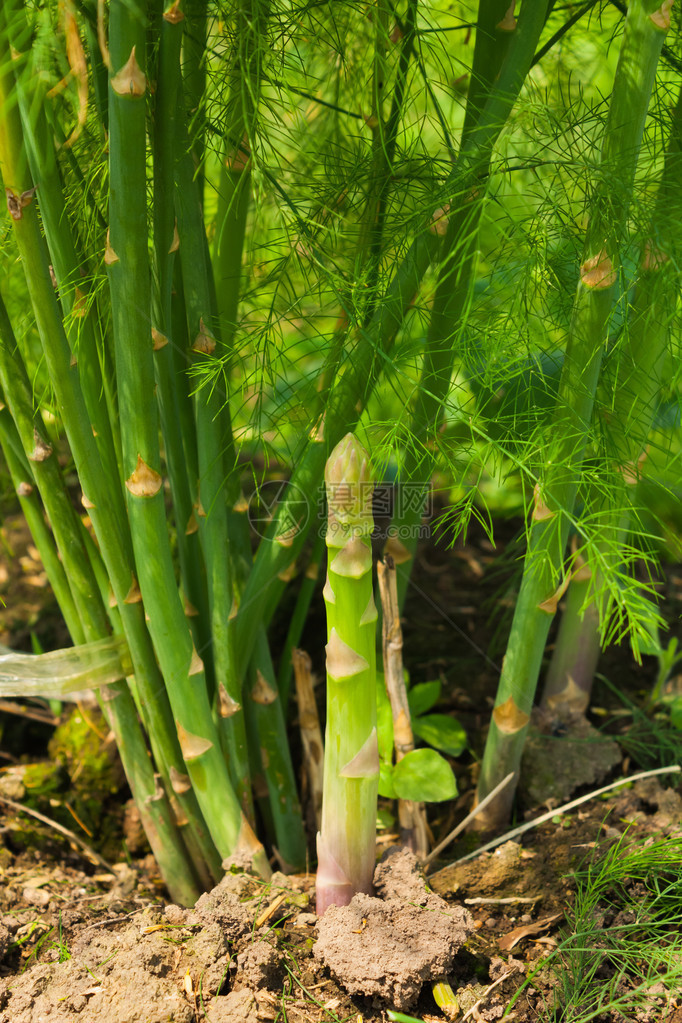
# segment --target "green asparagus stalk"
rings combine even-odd
[[[164,771],[183,810],[183,819],[193,834],[192,844],[200,843],[206,864],[214,864],[216,850],[197,809],[195,794],[191,791],[180,749],[180,734],[186,746],[193,733],[180,716],[179,724],[185,731],[176,728],[148,632],[132,559],[132,549],[120,483],[103,471],[78,377],[74,367],[49,272],[49,258],[39,229],[34,192],[31,188],[15,96],[7,32],[1,32],[0,65],[0,165],[35,318],[59,413],[62,418],[106,569],[109,576],[133,660],[140,706],[156,749],[162,755]],[[117,81],[128,97],[141,87],[140,75],[130,63]],[[145,555],[155,548],[155,540],[165,535],[162,528],[152,540],[145,536]],[[144,319],[142,293],[133,297],[136,314]],[[120,258],[110,245],[106,256],[113,264]],[[201,764],[198,773],[200,783],[207,787]],[[218,814],[214,813],[217,829],[225,828]],[[140,290],[145,291],[145,274],[140,275]],[[145,402],[139,401],[135,411],[140,414]],[[169,594],[175,587],[165,582]],[[186,664],[190,663],[191,641]],[[3,16],[12,13],[5,6]],[[153,384],[149,392],[153,400]]]
[[[193,518],[194,487],[190,482],[183,440],[183,425],[179,412],[178,379],[175,370],[174,350],[178,344],[173,327],[172,307],[173,273],[177,252],[174,202],[175,164],[177,157],[178,115],[181,92],[180,52],[183,33],[183,3],[179,0],[167,8],[159,18],[159,44],[153,124],[154,201],[153,206],[154,254],[152,330],[157,391],[165,454],[175,517],[178,554],[183,593],[188,607],[197,612],[188,618],[196,648],[202,651],[208,674],[212,675],[212,659],[210,643],[210,620],[205,576],[199,546],[198,532],[188,528]]]
[[[245,713],[249,746],[258,769],[256,773],[262,780],[262,794],[259,803],[273,846],[277,853],[281,869],[286,873],[292,873],[304,868],[306,860],[306,846],[302,818],[289,746],[281,696],[278,691],[265,629],[263,629],[252,660],[244,687]],[[258,788],[254,776],[254,789]],[[264,809],[266,799],[268,806]]]
[[[251,719],[248,726],[257,751],[271,748],[272,754],[264,758],[265,783],[272,806],[273,841],[285,866],[299,869],[305,861],[305,846],[281,700],[260,699],[259,678],[265,679],[266,689],[277,694],[265,633],[261,633],[256,661],[248,677],[244,670],[238,673],[234,645],[233,600],[241,587],[232,580],[234,559],[244,559],[247,571],[251,561],[248,528],[245,536],[231,528],[226,502],[231,494],[235,459],[229,408],[224,396],[217,389],[205,387],[196,391],[194,402],[197,431],[199,482],[199,533],[207,566],[216,682],[214,701],[217,721],[226,740],[230,774],[245,811],[253,812],[244,715]],[[191,360],[209,365],[213,356],[228,351],[218,331],[207,326],[215,321],[204,235],[190,161],[187,156],[177,164],[178,195],[177,206],[184,295],[191,338]]]
[[[579,577],[574,576],[570,584],[553,655],[546,675],[541,704],[549,713],[583,714],[588,706],[593,679],[600,653],[599,628],[599,612],[595,602],[587,599],[593,586],[591,569],[584,562],[578,568]]]
[[[209,596],[217,686],[214,696],[215,715],[224,737],[232,781],[247,814],[252,812],[249,760],[245,716],[249,719],[249,732],[252,742],[251,758],[260,757],[271,809],[266,818],[274,827],[273,841],[285,866],[298,869],[305,863],[305,843],[282,703],[279,698],[265,633],[261,625],[254,663],[249,670],[247,660],[237,662],[233,605],[243,588],[239,576],[250,569],[251,555],[247,523],[228,513],[228,503],[233,503],[236,459],[228,401],[218,388],[205,387],[197,389],[194,400],[197,435],[199,479],[199,531],[208,571]],[[189,157],[183,158],[177,166],[177,206],[184,295],[191,340],[191,357],[193,364],[210,366],[213,358],[228,352],[218,330],[210,331],[209,324],[216,322],[214,300],[211,293],[206,245]],[[261,677],[276,699],[259,699]],[[263,757],[260,752],[265,749],[273,752]]]
[[[0,64],[3,72],[0,76],[0,165],[14,225],[14,233],[22,260],[36,323],[57,403],[78,471],[84,494],[131,651],[145,721],[163,753],[166,768],[175,767],[180,778],[185,777],[178,739],[144,619],[144,611],[137,594],[131,567],[132,559],[129,536],[125,532],[125,515],[119,483],[103,472],[78,377],[71,361],[71,355],[50,277],[48,255],[41,235],[22,142],[22,132],[13,90],[14,84],[7,56],[7,32],[0,32]],[[205,824],[187,808],[187,816],[200,842],[205,843],[207,863],[215,854],[215,849],[206,835]]]
[[[278,508],[267,534],[267,542],[260,545],[245,591],[237,621],[239,668],[247,663],[253,649],[264,608],[275,600],[282,587],[277,576],[299,552],[305,539],[305,532],[297,518],[295,494],[314,493],[321,480],[326,454],[358,420],[390,353],[397,334],[429,266],[442,253],[446,258],[457,235],[457,217],[450,221],[444,245],[439,230],[440,218],[432,218],[417,234],[405,255],[398,263],[390,283],[381,301],[347,357],[328,399],[323,418],[315,425],[306,448],[296,456],[291,490],[292,501],[284,500]],[[500,76],[461,158],[455,165],[444,188],[444,194],[458,200],[471,194],[487,164],[490,152],[523,84],[547,11],[547,4],[525,0],[505,65],[506,72]],[[422,393],[430,408],[432,392],[436,409],[443,382],[451,376],[440,362]],[[446,293],[452,283],[448,275],[442,287],[449,332],[451,305]],[[442,361],[444,349],[439,343],[437,348]],[[465,209],[463,215],[465,225],[470,212]],[[427,412],[424,420],[429,423],[431,413]]]
[[[205,144],[205,126],[206,54],[208,30],[207,3],[203,0],[185,0],[184,11],[186,18],[184,29],[182,55],[182,65],[184,89],[190,121],[190,130],[192,147],[191,152],[197,175],[197,190],[203,209]]]
[[[251,761],[254,792],[269,835],[283,867],[294,870],[303,868],[306,858],[306,845],[293,765],[287,735],[284,699],[279,691],[270,654],[266,629],[262,624],[243,688],[244,706]],[[245,582],[252,565],[248,524],[244,513],[233,509],[229,517],[237,600],[241,598]]]
[[[470,81],[462,133],[462,142],[465,143],[478,122],[502,66],[512,38],[517,28],[517,23],[514,14],[516,3],[510,4],[509,0],[480,0],[478,7],[475,42]]]
[[[478,798],[483,799],[508,772],[518,770],[549,627],[568,579],[564,572],[564,554],[590,423],[610,315],[615,298],[619,249],[624,239],[627,211],[634,184],[635,170],[659,56],[669,18],[669,7],[656,8],[656,0],[632,0],[627,14],[602,149],[601,166],[594,196],[552,430],[552,442],[546,458],[544,478],[538,482],[522,583],[517,602],[479,779]],[[515,786],[507,786],[477,819],[479,828],[499,827],[509,816]]]
[[[397,269],[385,296],[363,336],[364,343],[353,351],[330,396],[323,420],[317,425],[309,442],[296,460],[296,466],[291,478],[290,499],[286,497],[278,507],[264,539],[260,545],[244,591],[237,620],[237,657],[240,671],[245,667],[253,651],[264,610],[275,602],[285,584],[277,577],[299,554],[307,533],[300,520],[300,493],[315,494],[323,476],[326,452],[338,442],[346,431],[356,424],[377,380],[383,361],[378,355],[388,356],[405,314],[415,295],[421,280],[437,251],[436,236],[426,231],[414,240],[406,257]]]
[[[234,343],[241,292],[242,263],[250,196],[251,170],[250,139],[253,135],[261,86],[261,72],[269,3],[262,0],[243,0],[233,7],[233,44],[229,57],[224,148],[220,179],[213,258],[217,301],[213,305],[220,313],[220,337],[226,377],[229,373],[229,357]],[[225,723],[231,729],[245,717],[256,798],[270,838],[283,870],[290,871],[304,867],[306,849],[300,808],[286,730],[286,702],[277,688],[266,632],[262,626],[247,674],[240,677],[245,714],[238,712],[239,693],[228,692],[231,712]],[[237,598],[241,594],[244,579],[252,564],[248,526],[239,514],[230,511],[226,525],[231,551],[222,543],[224,553],[231,556]],[[239,485],[235,470],[236,457],[227,407],[219,412],[226,424],[224,472],[228,476],[222,501],[231,509],[239,499]],[[228,622],[234,670],[234,621]]]
[[[355,279],[364,277],[366,299],[361,318],[364,327],[371,319],[380,298],[377,286],[388,204],[399,132],[403,119],[410,62],[414,56],[418,0],[409,0],[404,22],[396,16],[396,26],[402,35],[389,115],[384,119],[384,104],[389,67],[388,54],[388,21],[389,7],[379,0],[374,7],[375,36],[372,83],[372,106],[369,123],[372,133],[372,156],[364,210],[359,226],[358,244],[355,254]],[[317,396],[312,411],[313,415],[322,415],[343,354],[349,331],[349,313],[354,304],[352,292],[341,296],[341,309],[330,348],[317,384]]]
[[[658,399],[665,382],[665,364],[669,356],[669,321],[679,290],[679,262],[676,257],[680,228],[680,188],[682,184],[682,91],[673,110],[671,130],[658,196],[642,250],[634,301],[629,313],[626,337],[612,356],[615,367],[600,387],[599,413],[603,426],[605,455],[609,462],[615,485],[604,497],[595,496],[596,514],[615,535],[618,544],[624,543],[627,535],[633,486],[638,481],[640,460],[644,457]],[[600,624],[608,621],[609,605],[595,598],[601,587],[589,578],[590,570],[586,565],[588,579],[572,579],[555,647],[543,690],[542,705],[549,709],[559,705],[571,707],[575,700],[588,702],[600,649]],[[598,544],[599,554],[606,555],[605,544]],[[604,573],[596,564],[592,571],[600,576]]]
[[[429,324],[417,398],[410,428],[411,443],[404,454],[400,484],[421,489],[421,500],[398,501],[386,548],[396,563],[399,603],[402,609],[411,572],[421,518],[436,463],[436,449],[433,436],[449,390],[454,364],[468,313],[477,254],[479,226],[485,203],[488,177],[495,144],[517,98],[529,69],[546,17],[546,3],[524,4],[517,22],[507,0],[482,0],[479,7],[471,86],[467,102],[460,154],[456,164],[463,174],[461,187],[447,210],[443,207],[431,228],[443,236],[440,273]]]
[[[149,620],[149,627],[166,685],[189,778],[219,853],[229,862],[249,860],[260,873],[270,874],[264,852],[247,821],[232,788],[211,714],[203,663],[194,646],[177,589],[166,526],[158,435],[158,417],[154,389],[153,351],[150,342],[150,288],[146,228],[145,155],[145,21],[142,6],[117,0],[110,8],[110,51],[112,63],[109,104],[110,128],[110,254],[108,263],[120,404],[127,410],[121,420],[123,457],[129,517],[140,589]]]
[[[99,588],[84,547],[81,527],[64,486],[53,449],[48,440],[40,418],[32,415],[29,382],[19,355],[4,304],[0,297],[0,380],[28,461],[49,517],[63,568],[58,560],[54,566],[49,545],[43,542],[43,548],[48,555],[45,566],[51,572],[58,595],[62,587],[62,573],[66,576],[72,600],[64,599],[64,611],[75,642],[84,640],[97,641],[109,636],[110,626]],[[116,737],[124,769],[140,811],[142,823],[172,896],[184,904],[190,905],[197,899],[200,890],[165,795],[155,779],[131,694],[125,682],[120,680],[108,688],[101,698],[103,711]],[[39,527],[35,537],[40,540],[42,532]]]
[[[216,715],[228,757],[230,776],[239,800],[247,816],[252,816],[249,768],[240,679],[237,672],[233,630],[230,624],[234,597],[226,496],[226,478],[232,466],[228,468],[226,452],[232,451],[232,436],[229,407],[220,387],[204,386],[196,389],[194,399],[198,458],[197,523],[207,574],[213,658],[216,684],[212,705],[219,707],[224,693],[230,704],[231,713],[227,716]],[[179,161],[176,169],[178,190],[176,203],[184,293],[190,339],[188,358],[195,367],[209,366],[214,355],[225,350],[214,324],[215,318],[209,286],[209,269],[201,210],[190,158],[186,153]]]
[[[25,458],[18,433],[9,411],[7,408],[0,410],[0,444],[28,527],[41,559],[70,634],[75,643],[85,642],[84,633],[65,571],[59,556],[53,536],[45,520],[43,507],[33,481],[33,475]]]
[[[112,383],[114,379],[108,349],[99,331],[104,318],[98,314],[100,304],[98,296],[90,292],[84,280],[90,268],[78,251],[74,233],[66,211],[66,202],[56,157],[53,133],[45,113],[47,85],[43,82],[31,51],[23,52],[30,44],[30,30],[23,10],[15,6],[8,20],[11,42],[20,57],[16,60],[14,80],[21,114],[25,145],[33,183],[40,195],[41,219],[50,254],[53,272],[70,347],[76,362],[86,405],[105,471],[113,481],[120,478],[117,426],[117,409]]]
[[[321,829],[318,837],[317,914],[322,915],[330,905],[346,906],[356,892],[371,892],[375,860],[376,815],[379,763],[376,725],[376,628],[377,612],[373,599],[371,537],[372,527],[372,481],[368,453],[351,433],[334,448],[325,468],[328,509],[328,573],[324,593],[327,612],[327,718],[325,738],[324,785]]]
[[[234,43],[228,56],[229,66],[227,81],[228,94],[225,109],[225,140],[219,188],[213,258],[222,340],[231,349],[236,328],[241,288],[242,264],[251,186],[251,159],[249,137],[253,130],[261,84],[261,66],[269,6],[268,0],[242,0],[234,6],[234,23],[232,27]]]
[[[33,413],[31,386],[18,349],[3,299],[0,295],[0,383],[30,471],[29,484],[36,483],[49,519],[62,560],[67,572],[71,592],[80,621],[86,630],[86,639],[102,638],[109,631],[105,613],[101,618],[94,634],[88,632],[87,622],[92,608],[100,605],[99,588],[84,550],[79,523],[64,484],[57,458],[40,416]]]

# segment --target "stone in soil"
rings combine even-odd
[[[346,907],[331,906],[319,921],[315,957],[326,965],[340,984],[352,995],[357,994],[377,999],[400,1011],[412,1008],[416,1003],[424,983],[448,974],[458,951],[473,932],[473,919],[464,908],[451,906],[427,889],[419,874],[415,856],[407,850],[391,850],[377,868],[374,882],[382,898],[358,893]]]

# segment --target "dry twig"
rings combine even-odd
[[[392,557],[388,554],[377,564],[378,580],[383,612],[383,658],[385,682],[392,710],[396,761],[400,761],[406,754],[415,748],[403,671],[402,650],[403,643],[399,607],[395,566]],[[425,811],[423,804],[405,800],[398,800],[398,812],[403,840],[421,860],[427,856],[429,845]]]
[[[304,769],[308,783],[311,805],[313,810],[316,829],[320,831],[323,785],[323,773],[324,745],[314,693],[310,658],[304,650],[294,649],[292,654],[299,713],[299,724],[303,751]]]

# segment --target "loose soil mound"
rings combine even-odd
[[[318,923],[318,939],[314,951],[316,956],[349,993],[371,996],[375,1004],[388,1004],[400,1011],[410,1009],[416,1004],[423,985],[450,973],[456,955],[473,932],[473,918],[460,906],[451,907],[441,898],[428,890],[419,876],[416,859],[408,850],[390,850],[375,872],[375,885],[381,899],[358,893],[347,907],[330,907]]]

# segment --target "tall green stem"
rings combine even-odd
[[[247,664],[255,643],[260,620],[267,605],[274,603],[282,587],[277,576],[301,550],[306,531],[301,527],[297,495],[315,493],[321,480],[326,454],[357,421],[385,365],[405,315],[416,295],[423,276],[442,248],[435,221],[431,220],[417,234],[404,257],[398,262],[392,280],[368,324],[360,330],[329,396],[323,418],[316,426],[306,447],[297,456],[290,494],[279,506],[264,542],[260,546],[242,601],[237,621],[239,666]],[[547,5],[525,0],[505,67],[462,156],[449,175],[443,194],[456,197],[469,195],[489,159],[491,149],[518,95],[545,19]],[[456,224],[451,221],[445,241],[447,253],[455,238]],[[449,374],[438,371],[438,380],[449,379]]]
[[[71,620],[73,641],[94,641],[109,636],[110,626],[98,586],[84,547],[80,525],[65,489],[54,453],[39,418],[34,418],[31,407],[29,382],[18,352],[4,304],[0,298],[0,381],[35,479],[51,522],[61,562],[54,566],[43,536],[43,548],[49,556],[44,565],[52,574],[58,594],[65,574],[73,599],[64,601],[64,611]],[[116,737],[125,771],[140,812],[143,825],[164,877],[174,898],[190,906],[198,897],[199,889],[164,793],[157,787],[132,697],[124,681],[107,688],[103,703],[103,709]],[[40,541],[42,533],[39,528],[35,537]]]
[[[474,51],[462,136],[463,146],[478,122],[501,68],[511,40],[517,27],[514,15],[515,3],[511,3],[507,0],[479,0]]]
[[[286,703],[278,687],[270,654],[266,629],[262,624],[243,687],[244,708],[252,765],[254,792],[273,844],[277,851],[283,869],[291,870],[302,869],[306,858],[306,842],[286,726]],[[248,522],[242,513],[234,510],[230,515],[230,529],[237,594],[240,598],[252,565]]]
[[[186,18],[184,30],[182,57],[183,80],[189,118],[192,141],[192,158],[196,174],[197,192],[203,209],[205,138],[205,128],[206,56],[208,21],[206,0],[186,0],[184,5]]]
[[[166,685],[189,778],[219,853],[228,860],[249,858],[263,874],[269,873],[262,847],[242,814],[230,781],[211,714],[202,662],[195,649],[177,589],[167,536],[158,439],[158,414],[155,397],[153,355],[151,342],[149,266],[147,248],[145,166],[145,19],[141,6],[116,0],[110,8],[110,50],[112,65],[109,100],[110,126],[110,254],[108,260],[120,406],[126,410],[122,418],[122,447],[128,510],[140,589],[149,618],[149,628]]]
[[[214,705],[219,708],[228,702],[231,709],[229,716],[219,716],[220,729],[226,744],[231,778],[241,804],[248,816],[252,814],[249,768],[240,679],[237,672],[233,630],[230,625],[234,598],[226,497],[226,478],[233,467],[227,465],[227,458],[233,449],[228,399],[220,386],[206,385],[196,387],[194,398],[198,462],[196,516],[207,576],[215,681]],[[177,208],[184,295],[190,341],[188,356],[194,369],[201,370],[214,366],[215,353],[222,354],[224,347],[216,329],[208,276],[210,269],[207,261],[202,216],[192,172],[190,156],[186,154],[179,161],[177,167]]]
[[[404,112],[409,66],[414,54],[418,0],[409,1],[404,24],[400,23],[402,37],[389,116],[384,120],[383,109],[388,71],[387,46],[389,6],[382,1],[375,5],[374,18],[376,22],[372,90],[372,113],[369,121],[372,132],[372,157],[364,211],[360,226],[355,261],[354,279],[366,276],[365,290],[368,297],[362,318],[363,327],[370,322],[380,299],[377,289],[389,194],[394,168],[395,153]],[[317,387],[317,399],[312,413],[319,416],[324,409],[343,354],[349,325],[349,311],[352,306],[351,294],[342,297],[342,308],[329,351]]]
[[[322,478],[327,451],[356,423],[378,377],[421,280],[436,253],[437,239],[427,231],[414,240],[408,254],[398,267],[385,296],[366,330],[361,331],[362,342],[353,348],[330,396],[324,418],[323,432],[318,428],[296,462],[288,495],[279,506],[258,551],[244,591],[237,620],[237,652],[240,671],[245,667],[252,653],[264,611],[268,605],[274,604],[284,585],[278,576],[298,554],[305,540],[306,531],[301,522],[300,494],[315,494]]]
[[[579,579],[573,578],[570,585],[553,654],[546,676],[542,699],[542,706],[561,719],[568,715],[583,714],[588,707],[592,683],[600,654],[599,617],[597,605],[593,602],[586,603],[592,586],[590,569],[585,565],[578,571],[583,573]]]
[[[222,339],[227,347],[231,349],[236,328],[241,287],[242,265],[247,218],[250,200],[251,170],[250,138],[253,132],[261,85],[261,69],[269,4],[259,0],[241,0],[235,5],[232,29],[234,43],[228,56],[227,99],[225,110],[225,140],[218,195],[218,204],[213,259]]]
[[[56,156],[54,136],[45,113],[47,87],[35,65],[35,58],[31,51],[31,33],[24,10],[15,5],[8,12],[7,20],[12,44],[16,52],[14,81],[21,114],[24,139],[32,180],[40,195],[40,210],[70,347],[77,364],[81,386],[105,471],[114,480],[120,477],[117,445],[117,413],[110,359],[103,339],[98,333],[103,318],[97,315],[99,301],[84,282],[88,268],[78,251],[73,229],[67,213],[67,206]]]
[[[458,344],[466,324],[477,252],[479,225],[484,206],[488,178],[494,147],[525,80],[546,18],[547,3],[524,4],[517,24],[506,0],[481,0],[471,81],[460,153],[455,167],[462,169],[462,184],[448,208],[441,209],[431,229],[444,234],[439,277],[428,327],[423,363],[410,430],[411,442],[405,453],[401,470],[402,495],[409,493],[409,501],[399,498],[389,533],[387,548],[396,563],[399,604],[403,605],[417,543],[419,527],[436,462],[435,431],[449,390]]]
[[[679,279],[680,191],[682,187],[682,90],[674,110],[661,183],[642,252],[633,305],[629,311],[626,336],[610,357],[600,381],[597,412],[602,424],[605,453],[615,485],[602,495],[593,494],[593,509],[610,539],[596,546],[601,557],[612,560],[625,540],[629,526],[633,487],[639,477],[640,460],[644,457],[659,398],[665,384],[665,364],[669,357],[669,325],[679,287]],[[593,581],[573,581],[570,586],[555,649],[544,686],[542,701],[544,706],[570,706],[574,700],[588,700],[600,647],[600,623],[605,624],[613,608],[605,597],[596,600],[601,587]],[[595,565],[592,571],[603,577],[603,567]],[[576,631],[580,630],[580,643],[575,642]],[[584,652],[591,651],[586,662]]]
[[[0,443],[24,517],[45,569],[54,594],[74,643],[85,643],[85,636],[67,578],[55,544],[54,538],[46,522],[43,507],[33,481],[33,477],[26,459],[21,457],[22,445],[14,423],[8,409],[1,409],[0,414]]]
[[[154,255],[152,333],[157,390],[166,461],[175,516],[177,544],[184,598],[197,613],[189,618],[195,644],[202,652],[208,669],[212,669],[208,600],[197,532],[191,529],[195,485],[190,483],[184,445],[177,376],[175,370],[174,349],[184,341],[184,331],[180,339],[175,336],[172,313],[173,274],[176,257],[175,209],[175,162],[179,155],[176,151],[178,131],[182,119],[178,115],[181,96],[180,52],[183,34],[183,11],[180,2],[159,17],[159,45],[153,126],[154,190],[153,218],[154,238]]]
[[[635,169],[658,60],[665,32],[661,29],[654,1],[633,0],[627,15],[606,128],[576,297],[543,476],[537,485],[522,583],[516,606],[479,779],[478,796],[482,800],[509,772],[518,770],[547,635],[562,589],[566,540],[573,511],[611,310],[615,301],[619,249],[625,237],[626,216],[634,184]],[[478,818],[480,828],[498,826],[508,818],[515,786],[507,786]]]

